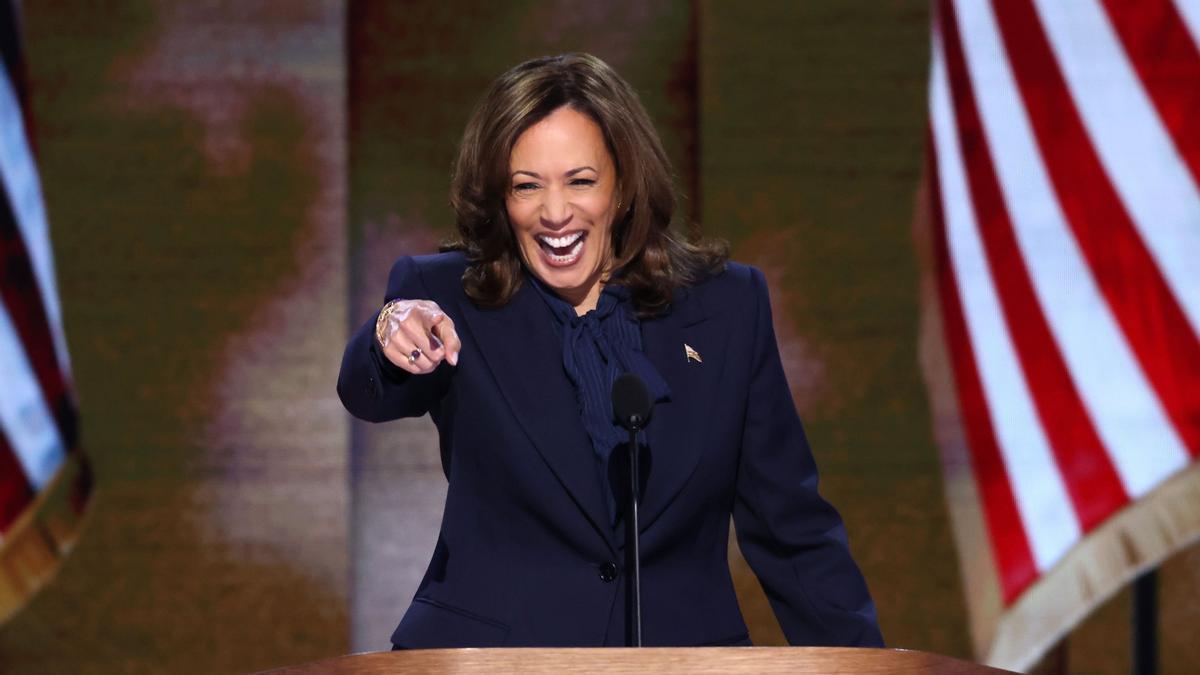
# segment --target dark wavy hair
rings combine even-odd
[[[636,312],[645,318],[666,311],[675,290],[722,270],[728,255],[728,243],[716,240],[689,240],[678,232],[675,220],[677,200],[671,167],[659,137],[632,87],[604,62],[590,54],[578,53],[538,58],[520,64],[499,77],[477,107],[464,132],[453,174],[451,202],[456,214],[458,238],[443,246],[443,250],[463,250],[471,264],[462,279],[466,294],[479,305],[493,307],[505,305],[522,285],[522,258],[508,219],[505,200],[510,187],[510,154],[520,134],[564,105],[587,115],[599,126],[616,167],[618,206],[612,226],[609,282],[628,287]]]

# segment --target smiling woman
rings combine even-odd
[[[766,589],[789,642],[814,645],[882,645],[872,600],[850,552],[839,515],[818,493],[816,470],[779,358],[763,274],[727,260],[719,242],[689,242],[674,231],[675,197],[669,164],[653,126],[629,85],[595,57],[579,54],[531,60],[502,75],[481,102],[464,134],[451,191],[460,238],[439,255],[401,258],[392,269],[383,307],[350,339],[337,388],[350,413],[373,422],[430,414],[438,429],[448,490],[440,535],[427,573],[391,641],[397,648],[630,645],[635,624],[645,645],[672,646],[750,644],[726,562],[730,515],[736,523],[741,549]],[[655,412],[645,432],[639,522],[643,584],[640,625],[624,601],[628,573],[623,567],[629,490],[611,476],[625,475],[624,431],[615,423],[610,394],[614,381],[627,372],[645,381]]]
[[[611,235],[613,214],[618,205],[615,195],[616,186],[614,165],[599,127],[586,115],[564,105],[528,129],[518,138],[511,155],[512,187],[505,202],[509,220],[519,243],[523,262],[545,284],[573,305],[579,315],[596,308],[602,278],[611,262]]]
[[[463,282],[466,293],[481,306],[502,307],[522,284],[524,268],[542,260],[549,270],[556,259],[570,258],[570,249],[540,253],[541,244],[520,238],[529,225],[554,237],[572,234],[577,224],[556,221],[587,217],[610,228],[607,246],[584,243],[582,265],[596,264],[604,267],[572,302],[597,299],[599,282],[609,272],[620,271],[620,283],[631,293],[635,314],[648,317],[666,309],[675,290],[720,271],[728,253],[723,241],[689,241],[675,231],[676,194],[669,160],[648,115],[630,86],[604,62],[585,53],[539,58],[519,65],[496,80],[467,125],[457,158],[450,198],[456,212],[459,239],[446,248],[463,251],[472,264]],[[541,282],[554,284],[539,274]]]

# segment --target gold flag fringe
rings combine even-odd
[[[1147,495],[1136,501],[1095,529],[1018,599],[1014,605],[1000,618],[994,638],[986,653],[986,663],[1003,668],[1025,670],[1031,667],[1097,607],[1109,599],[1141,573],[1159,566],[1173,554],[1200,540],[1200,464],[1193,464],[1174,475]]]
[[[0,541],[0,626],[10,618],[50,581],[73,546],[89,512],[92,478],[90,466],[82,453],[70,452],[49,484],[37,495],[37,499],[18,519]]]

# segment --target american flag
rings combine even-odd
[[[71,379],[46,218],[38,175],[27,134],[28,122],[22,62],[15,15],[9,2],[0,7],[0,47],[4,67],[0,74],[0,310],[0,621],[12,613],[52,572],[58,558],[74,538],[74,521],[55,510],[56,502],[73,500],[76,514],[82,507],[88,485],[87,470],[77,450],[77,414],[71,390]]]
[[[929,97],[929,213],[933,290],[926,298],[938,325],[924,337],[938,344],[947,377],[929,376],[935,399],[950,504],[960,545],[977,649],[990,664],[1025,669],[1129,578],[1200,537],[1200,135],[1200,0],[935,0]],[[967,549],[986,544],[986,556]]]

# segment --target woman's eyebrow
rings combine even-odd
[[[586,170],[590,170],[594,172],[599,173],[595,168],[586,165],[569,170],[564,174],[568,177],[571,177]],[[542,179],[541,175],[535,172],[527,170],[516,170],[510,176],[515,177],[519,174],[523,174],[538,179]]]

